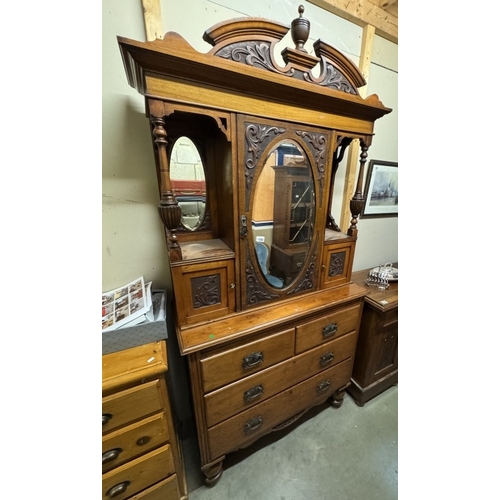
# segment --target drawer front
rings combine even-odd
[[[103,432],[107,432],[151,414],[162,410],[163,406],[160,391],[160,381],[156,380],[144,384],[103,398],[102,403],[103,423],[102,428]]]
[[[167,443],[169,436],[165,414],[161,413],[147,418],[116,431],[103,436],[102,443],[103,462],[102,467],[103,472],[108,471],[132,459],[136,458],[161,445]]]
[[[294,328],[257,340],[215,355],[202,359],[201,363],[203,376],[204,392],[208,392],[235,381],[280,362],[293,356],[294,352]]]
[[[102,475],[102,496],[103,500],[107,500],[111,498],[115,500],[124,500],[148,487],[174,473],[174,464],[170,446],[166,445],[141,457],[116,468]]]
[[[130,500],[180,500],[181,496],[178,484],[177,474],[173,474],[173,475],[162,481],[130,498]]]
[[[207,427],[210,427],[222,421],[267,399],[317,373],[353,356],[356,346],[356,331],[348,334],[286,361],[208,394],[204,397],[205,401]]]
[[[210,459],[214,460],[230,452],[246,446],[256,439],[284,422],[303,410],[322,402],[335,391],[349,382],[352,369],[352,358],[342,362],[271,398],[215,426],[208,430],[208,438]]]
[[[306,322],[301,324],[296,327],[296,353],[300,353],[345,334],[356,329],[361,312],[361,303],[356,305],[340,309],[317,319]]]

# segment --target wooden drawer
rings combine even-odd
[[[180,500],[181,496],[178,484],[177,474],[173,474],[173,475],[162,481],[130,498],[129,500]]]
[[[123,428],[105,435],[102,440],[103,463],[102,468],[103,472],[108,471],[124,463],[129,460],[136,458],[161,445],[167,443],[169,436],[165,414],[164,412],[147,418]],[[108,460],[105,461],[105,456]]]
[[[339,363],[344,360],[354,356],[356,344],[356,331],[341,337],[293,358],[266,369],[239,381],[205,395],[205,403],[207,427],[210,427],[238,413],[266,400],[284,390],[323,370]]]
[[[102,426],[103,432],[107,432],[151,414],[163,410],[163,404],[160,392],[160,384],[159,380],[154,380],[143,384],[102,398],[103,425]],[[109,419],[106,424],[105,419]]]
[[[361,303],[352,306],[338,309],[331,313],[313,320],[301,324],[296,327],[296,344],[295,349],[296,353],[300,353],[330,340],[333,338],[337,338],[346,333],[356,330],[361,312]]]
[[[175,472],[173,460],[170,445],[166,445],[137,459],[133,460],[102,475],[102,496],[103,500],[107,500],[112,497],[115,500],[124,500],[172,474]],[[112,496],[113,489],[118,490],[122,487],[123,491]]]
[[[230,452],[246,446],[259,437],[303,410],[320,403],[350,381],[353,359],[351,358],[327,369],[299,384],[217,425],[208,430],[209,451],[210,459],[214,460]]]
[[[294,328],[271,335],[263,339],[245,344],[208,357],[201,360],[201,365],[203,374],[204,392],[208,392],[215,389],[273,365],[293,356],[294,352]]]
[[[381,315],[382,326],[384,327],[391,326],[398,321],[398,308],[395,308]]]

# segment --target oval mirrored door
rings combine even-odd
[[[170,161],[170,176],[172,188],[182,212],[181,223],[187,230],[194,231],[202,222],[205,214],[206,204],[206,187],[204,166],[197,148],[193,141],[187,137],[184,136],[177,139],[172,149]]]
[[[309,253],[313,232],[315,213],[315,202],[314,181],[310,164],[307,157],[299,144],[294,141],[283,141],[273,148],[259,174],[255,187],[252,211],[252,231],[256,255],[260,270],[269,285],[275,288],[284,288],[294,281],[303,268]]]

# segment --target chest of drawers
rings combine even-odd
[[[358,405],[363,406],[366,402],[398,382],[398,282],[391,282],[389,288],[382,290],[375,287],[366,287],[367,293],[365,300],[352,378],[348,391]],[[368,275],[369,269],[352,273],[353,282],[363,286]]]
[[[160,341],[102,356],[102,499],[129,500],[176,500],[187,499],[187,490],[181,452],[175,430],[171,412],[165,375],[168,368],[165,341]]]
[[[240,317],[211,322],[210,328],[193,327],[184,332],[186,337],[233,330],[232,339],[188,354],[201,457],[202,470],[208,485],[214,484],[222,473],[222,462],[227,454],[247,446],[265,434],[284,428],[294,422],[311,407],[323,403],[330,397],[333,406],[338,407],[342,404],[345,391],[350,383],[363,301],[364,291],[353,285],[350,295],[340,288],[318,295],[317,306],[302,311],[300,301],[296,301],[294,310],[287,315],[275,310],[248,312]],[[267,314],[267,322],[257,321],[260,314]]]

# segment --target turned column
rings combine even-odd
[[[181,220],[182,212],[173,192],[170,177],[170,171],[167,150],[167,133],[165,129],[165,117],[151,116],[151,121],[153,125],[153,130],[154,142],[158,150],[158,155],[160,179],[160,202],[158,209],[160,217],[167,231],[167,244],[171,261],[177,261],[182,260],[182,252],[178,242],[176,232]]]
[[[368,154],[369,145],[367,140],[360,139],[360,146],[361,150],[360,157],[360,167],[358,175],[357,184],[355,192],[352,199],[350,201],[350,209],[352,217],[350,226],[347,232],[349,236],[357,236],[358,231],[357,228],[358,218],[362,211],[365,201],[363,195],[364,168]]]

